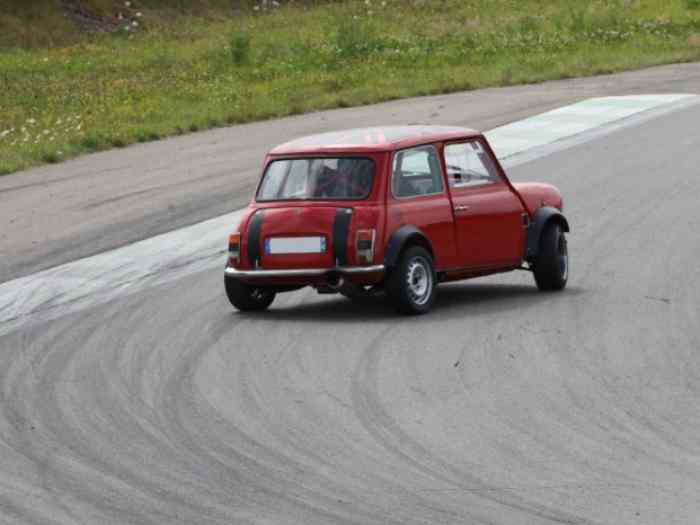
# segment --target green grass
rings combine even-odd
[[[133,4],[142,14],[138,32],[121,30],[113,34],[78,33],[56,25],[50,46],[21,38],[19,29],[10,43],[0,40],[0,174],[47,162],[57,162],[80,154],[209,128],[335,107],[345,107],[404,97],[613,72],[665,63],[700,60],[700,12],[691,0],[624,0],[583,3],[570,0],[381,0],[295,4],[268,11],[243,10],[232,13],[211,2],[205,16],[189,14],[192,2],[181,0],[181,10],[160,10],[158,0]],[[11,23],[0,15],[0,26]]]

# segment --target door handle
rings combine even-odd
[[[469,206],[465,205],[458,205],[454,206],[454,211],[456,212],[460,212],[469,210]]]

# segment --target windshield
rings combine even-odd
[[[292,200],[359,200],[367,198],[371,190],[374,174],[374,162],[366,158],[339,157],[341,158],[313,158],[276,160],[269,164],[263,178],[257,197],[257,201]]]

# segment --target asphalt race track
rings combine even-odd
[[[222,292],[222,269],[197,273],[47,322],[31,324],[0,337],[0,523],[269,524],[700,524],[700,209],[700,105],[696,105],[512,168],[513,181],[540,180],[558,185],[565,197],[565,211],[574,230],[569,238],[572,272],[566,292],[549,294],[537,292],[530,274],[521,272],[442,286],[433,313],[419,318],[400,318],[383,302],[356,305],[340,297],[317,296],[311,289],[279,296],[269,312],[253,315],[234,313]]]

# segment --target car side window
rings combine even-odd
[[[444,189],[439,159],[437,151],[433,146],[422,146],[396,152],[393,159],[392,176],[392,192],[395,198],[406,198],[443,193]]]
[[[481,143],[475,140],[470,142],[445,145],[444,152],[449,184],[451,188],[475,187],[497,183],[500,179],[492,159]]]

